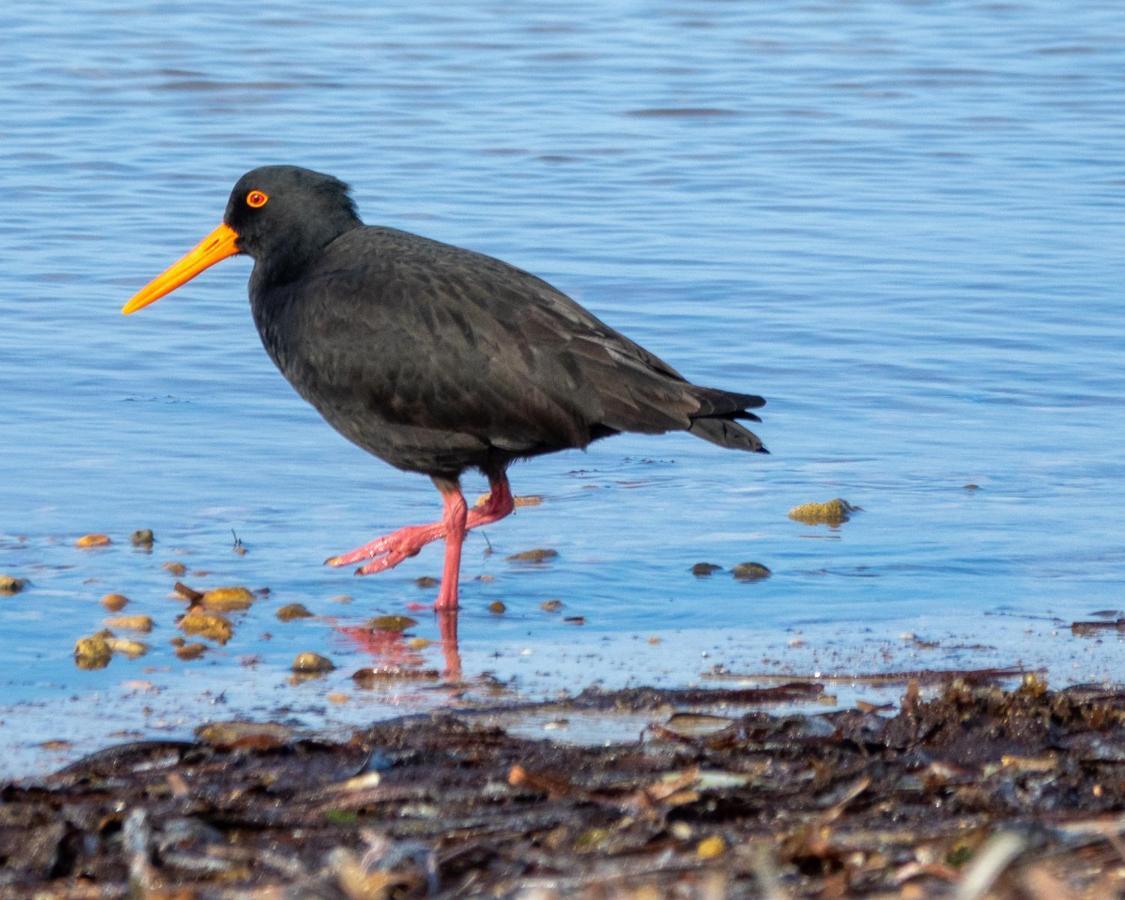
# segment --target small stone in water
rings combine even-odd
[[[288,743],[293,737],[293,729],[278,723],[258,723],[239,721],[209,723],[196,729],[196,735],[202,742],[221,749],[239,749],[270,750],[279,748]]]
[[[562,620],[569,624],[580,625],[584,625],[586,621],[584,616],[569,616],[571,617],[566,617]]]
[[[424,638],[417,637],[411,639],[407,642],[407,646],[412,650],[418,651],[423,650],[430,646],[433,642],[431,640]]]
[[[431,588],[439,585],[439,580],[431,576],[422,576],[414,580],[416,585],[421,588]]]
[[[284,622],[290,621],[296,619],[312,617],[314,615],[302,604],[298,603],[294,603],[283,606],[276,611],[276,617],[280,620]]]
[[[233,631],[230,621],[217,613],[206,612],[198,608],[193,608],[180,619],[179,628],[187,634],[198,635],[224,644],[231,638]]]
[[[389,632],[404,632],[405,630],[418,624],[417,621],[410,617],[402,615],[385,615],[376,617],[368,622],[368,626],[371,630]]]
[[[546,561],[558,557],[558,552],[554,549],[538,548],[513,554],[507,557],[507,561],[537,563],[542,563]]]
[[[549,599],[540,604],[540,607],[543,611],[551,613],[559,611],[564,605],[562,601],[558,599]]]
[[[113,653],[119,653],[134,659],[147,653],[148,647],[144,643],[134,640],[115,637],[106,637],[105,642]]]
[[[119,611],[127,605],[129,601],[124,595],[114,593],[110,593],[103,596],[100,602],[108,611],[115,612]]]
[[[229,611],[245,610],[254,603],[254,595],[250,590],[241,586],[228,586],[206,591],[201,598],[202,604],[208,608]]]
[[[105,667],[109,662],[112,656],[112,651],[105,637],[101,633],[79,639],[76,643],[74,652],[76,665],[80,668],[87,669],[100,669]]]
[[[827,524],[831,526],[837,526],[849,520],[851,513],[859,509],[841,498],[837,498],[821,503],[808,503],[799,505],[790,510],[788,514],[788,518],[808,524]]]
[[[292,665],[292,671],[299,673],[324,673],[336,669],[335,665],[325,657],[312,652],[301,652],[295,659]]]
[[[27,585],[27,580],[8,575],[0,575],[0,594],[6,594],[10,595],[22,591]]]
[[[704,562],[700,562],[693,565],[691,569],[691,574],[700,577],[704,577],[709,576],[715,572],[721,571],[722,567],[716,564]]]
[[[733,576],[738,580],[747,581],[761,580],[767,578],[771,575],[771,571],[765,566],[759,563],[753,562],[743,562],[733,567],[732,572]]]
[[[85,549],[108,546],[112,543],[108,535],[97,533],[92,533],[84,535],[77,539],[76,544],[78,548]]]
[[[206,645],[196,642],[186,643],[176,647],[175,654],[180,660],[193,660],[201,656],[207,649]]]
[[[152,618],[147,615],[128,615],[115,617],[105,620],[105,625],[110,628],[116,628],[147,633],[153,629],[154,623]]]
[[[494,601],[489,604],[488,609],[490,613],[499,615],[506,612],[506,605],[501,601]]]
[[[149,547],[154,543],[154,532],[150,529],[138,529],[132,533],[130,538],[131,542],[134,546]]]
[[[180,577],[186,574],[186,567],[182,562],[174,561],[169,561],[162,564],[162,568],[171,574],[176,577]]]

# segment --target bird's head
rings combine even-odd
[[[255,280],[262,282],[281,280],[298,272],[329,243],[341,234],[361,224],[345,184],[332,176],[292,166],[266,166],[252,170],[241,177],[232,190],[222,222],[191,251],[150,282],[123,307],[122,313],[129,314],[154,302],[221,260],[236,254],[246,254],[255,259]]]

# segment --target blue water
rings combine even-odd
[[[700,383],[765,394],[765,458],[723,451],[685,435],[627,436],[516,467],[514,489],[545,501],[490,529],[467,544],[460,638],[466,676],[497,670],[528,691],[580,687],[591,679],[692,681],[709,660],[744,669],[799,667],[831,643],[855,670],[900,664],[866,641],[894,642],[901,631],[977,638],[992,650],[923,657],[918,663],[1033,660],[1068,680],[1122,676],[1120,641],[1082,641],[1056,625],[1125,606],[1119,506],[1125,483],[1125,284],[1122,147],[1125,125],[1125,13],[1119,3],[673,3],[461,4],[257,3],[224,13],[175,3],[136,8],[82,0],[53,7],[20,2],[6,9],[0,287],[0,572],[32,579],[28,592],[0,600],[0,743],[7,747],[70,734],[80,749],[99,739],[72,722],[117,720],[137,732],[181,728],[218,695],[229,709],[263,712],[292,693],[285,670],[297,650],[323,651],[340,665],[339,677],[300,690],[307,725],[326,719],[323,692],[345,690],[364,654],[333,630],[432,596],[412,582],[440,572],[440,547],[369,580],[321,567],[320,560],[402,524],[435,518],[439,499],[426,479],[396,472],[343,441],[292,392],[262,352],[244,299],[249,262],[232,259],[142,313],[123,319],[120,304],[216,224],[235,178],[258,164],[286,162],[328,171],[351,183],[363,217],[499,256],[543,276]],[[235,640],[191,664],[170,655],[177,604],[162,562],[187,562],[189,584],[271,586],[271,597],[237,618]],[[73,640],[101,628],[104,592],[120,591],[158,622],[149,656],[90,673],[73,667]],[[788,521],[791,506],[840,495],[864,510],[837,531]],[[764,562],[774,576],[753,585],[690,576],[691,563]],[[141,680],[175,701],[183,720],[148,721],[126,689]],[[503,557],[531,547],[554,547],[560,556],[543,569],[517,569]],[[273,609],[299,601],[323,618],[281,625]],[[81,553],[72,541],[89,530],[110,533],[113,548]],[[147,526],[158,536],[151,556],[128,547],[128,533]],[[583,627],[539,611],[545,598],[561,598]],[[421,615],[416,635],[436,638],[436,624]],[[509,607],[504,617],[484,611],[497,598]],[[250,552],[232,554],[232,528]],[[433,702],[420,693],[388,703]]]

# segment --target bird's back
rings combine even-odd
[[[454,475],[467,467],[496,468],[516,458],[572,447],[621,431],[659,432],[690,429],[698,416],[732,417],[763,402],[760,398],[694,387],[663,361],[608,326],[543,280],[494,258],[393,229],[361,226],[338,236],[296,282],[250,290],[254,316],[266,348],[293,386],[349,439],[401,469]],[[754,436],[732,421],[729,427]]]

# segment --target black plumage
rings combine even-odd
[[[290,166],[268,166],[246,173],[233,188],[223,221],[235,242],[218,254],[246,253],[256,261],[248,290],[253,316],[267,352],[295,389],[348,439],[398,468],[431,475],[448,499],[464,469],[477,467],[506,492],[505,469],[515,460],[587,444],[621,432],[661,433],[680,429],[727,448],[765,452],[759,437],[735,420],[761,421],[750,410],[765,404],[761,397],[693,385],[668,364],[613,329],[540,278],[496,259],[395,229],[362,225],[345,185],[333,177]],[[131,308],[152,302],[141,291]],[[445,519],[436,536],[452,536]]]

